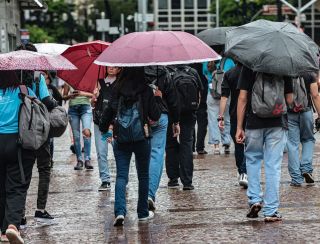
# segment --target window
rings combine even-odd
[[[188,9],[193,9],[194,7],[194,1],[192,0],[185,0],[185,8]]]
[[[159,0],[159,9],[168,9],[168,1],[166,0]]]
[[[180,9],[181,7],[181,0],[171,0],[171,3],[172,9]]]
[[[198,8],[207,8],[207,0],[198,0]]]

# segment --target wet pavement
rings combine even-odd
[[[100,184],[95,152],[93,145],[92,155],[95,167],[95,171],[74,171],[75,158],[69,149],[70,141],[68,133],[56,140],[55,147],[54,167],[51,179],[51,185],[47,208],[48,212],[56,218],[56,225],[42,227],[36,225],[33,219],[36,203],[38,174],[35,168],[27,200],[27,212],[28,226],[23,232],[26,243],[42,244],[69,243],[169,243],[320,243],[320,144],[317,144],[314,156],[314,174],[316,181],[315,186],[290,187],[287,166],[287,156],[285,156],[282,168],[281,193],[281,206],[280,211],[285,219],[281,222],[265,224],[262,217],[255,220],[249,220],[245,217],[247,210],[247,204],[246,191],[237,185],[236,179],[237,175],[233,154],[216,156],[211,154],[204,157],[195,156],[194,191],[186,192],[181,189],[171,190],[166,187],[167,179],[164,171],[156,203],[157,208],[155,218],[148,223],[138,223],[136,211],[137,199],[137,180],[134,164],[131,165],[127,197],[128,214],[123,228],[116,228],[112,226],[113,219],[115,163],[109,146],[109,159],[112,175],[112,192],[97,192]]]

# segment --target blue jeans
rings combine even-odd
[[[230,121],[229,108],[229,104],[227,104],[224,115],[225,128],[224,128],[223,132],[221,132],[218,126],[218,121],[217,121],[219,113],[220,99],[213,99],[211,95],[209,94],[207,98],[208,113],[209,133],[209,139],[208,143],[211,144],[216,144],[214,145],[220,144],[220,139],[223,145],[231,145],[230,128]]]
[[[149,195],[154,201],[155,199],[156,193],[159,187],[163,169],[164,157],[165,148],[166,144],[166,139],[168,123],[168,115],[166,114],[162,114],[160,118],[159,123],[156,127],[152,127],[151,151],[150,165],[149,170]]]
[[[252,129],[246,129],[246,143],[245,152],[248,181],[248,187],[247,194],[250,205],[259,202],[264,202],[263,211],[265,216],[272,216],[278,209],[280,203],[279,194],[281,170],[281,165],[283,156],[283,152],[286,142],[286,133],[284,129],[280,127],[274,127],[276,128]],[[265,188],[264,199],[263,196],[260,185],[261,181],[261,164],[264,160],[265,180]]]
[[[141,142],[130,143],[126,143],[120,144],[115,141],[113,149],[116,163],[117,174],[116,178],[115,193],[115,201],[114,210],[115,216],[121,215],[126,216],[127,211],[126,208],[126,186],[128,182],[128,177],[131,157],[133,152],[135,154],[136,164],[136,168],[139,182],[138,187],[139,187],[138,194],[138,205],[137,210],[139,218],[143,218],[149,216],[148,205],[148,198],[149,176],[149,166],[151,149],[151,145],[150,140],[139,141]]]
[[[96,148],[97,156],[99,171],[101,182],[109,182],[109,184],[111,180],[110,178],[110,174],[107,157],[108,155],[108,142],[102,140],[102,135],[98,125],[94,124],[95,144]]]
[[[73,135],[75,151],[76,152],[77,160],[81,160],[82,161],[86,160],[91,160],[91,136],[89,137],[83,137],[84,143],[84,160],[83,159],[81,148],[81,143],[80,138],[81,134],[80,129],[80,121],[82,124],[82,130],[83,130],[87,129],[91,131],[92,114],[92,110],[90,105],[84,104],[82,105],[78,105],[70,106],[68,112],[70,125],[71,125]]]
[[[313,131],[313,115],[312,111],[301,113],[288,113],[288,123],[289,127],[288,136],[288,167],[289,173],[292,179],[292,183],[301,184],[304,180],[302,174],[305,173],[313,173],[312,161],[315,142]],[[300,160],[299,149],[300,142],[302,145],[302,151],[301,158]]]

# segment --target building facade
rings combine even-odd
[[[211,14],[210,11],[211,0],[154,0],[153,7],[154,5],[154,25],[156,30],[172,30],[176,31],[180,30],[195,34],[201,31],[209,28],[213,26],[213,20],[214,15]]]

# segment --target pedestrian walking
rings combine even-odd
[[[102,133],[99,129],[99,124],[103,110],[108,106],[112,94],[112,90],[115,85],[118,75],[121,69],[117,67],[107,67],[106,79],[98,79],[98,86],[95,92],[94,96],[92,100],[92,104],[94,109],[93,112],[94,132],[95,138],[95,143],[97,155],[99,171],[100,178],[101,182],[101,186],[99,187],[99,191],[111,190],[111,180],[107,157],[108,155],[108,144],[102,137]]]
[[[246,161],[244,154],[244,143],[237,143],[235,138],[237,127],[237,106],[239,94],[239,90],[237,88],[238,83],[242,67],[242,65],[238,63],[236,66],[225,73],[222,84],[222,91],[221,95],[219,116],[218,119],[219,123],[219,127],[222,131],[225,129],[224,118],[224,114],[229,112],[230,120],[230,134],[233,141],[235,145],[235,157],[238,174],[238,181],[240,186],[247,188],[248,182],[247,180]],[[226,111],[227,104],[229,104],[229,111]],[[245,128],[245,119],[243,124]]]
[[[286,77],[254,72],[245,66],[243,66],[239,80],[238,87],[240,91],[238,100],[237,111],[237,126],[236,139],[237,143],[246,143],[245,151],[246,163],[248,178],[248,188],[247,192],[249,207],[248,218],[256,218],[262,207],[266,222],[279,221],[283,219],[278,210],[280,202],[279,190],[280,186],[281,166],[286,139],[287,120],[286,111],[286,105],[285,100],[288,104],[292,104],[292,80]],[[262,198],[260,183],[261,167],[262,160],[264,162],[265,176],[265,191]],[[246,125],[242,124],[246,115]]]
[[[143,67],[126,68],[125,67],[122,71],[114,88],[112,98],[109,106],[104,110],[100,125],[100,131],[107,133],[103,136],[111,136],[110,129],[114,127],[114,154],[116,162],[117,173],[115,191],[115,202],[114,209],[115,217],[114,226],[122,226],[124,223],[124,219],[127,213],[126,204],[126,187],[128,180],[130,162],[133,152],[135,155],[137,172],[139,181],[138,200],[138,207],[137,209],[139,221],[147,221],[153,218],[154,213],[148,210],[149,169],[151,146],[150,137],[149,120],[154,121],[159,121],[161,114],[160,106],[162,93],[156,89],[154,94],[152,90],[147,84],[145,77],[145,72]]]
[[[155,90],[159,89],[162,93],[162,97],[160,105],[161,113],[162,111],[159,121],[150,121],[151,125],[151,152],[149,172],[149,187],[148,202],[149,210],[154,211],[156,207],[155,203],[157,190],[158,190],[163,170],[164,157],[168,124],[168,116],[171,115],[173,124],[169,124],[169,129],[173,128],[178,136],[180,129],[179,123],[180,119],[180,112],[178,96],[177,92],[169,72],[165,67],[159,66],[150,66],[145,68],[146,76],[149,86],[153,86]]]
[[[25,183],[21,176],[21,170],[19,166],[18,153],[18,137],[19,111],[21,103],[19,84],[20,86],[19,78],[16,76],[15,71],[0,71],[0,111],[1,115],[0,120],[0,142],[2,146],[0,148],[0,218],[1,242],[7,242],[20,244],[25,243],[20,235],[20,223],[23,216],[26,200],[27,193],[30,183],[32,175],[32,169],[35,162],[35,155],[34,151],[22,149],[22,156],[24,177]],[[32,89],[28,88],[28,92],[30,96],[35,96]]]
[[[313,108],[312,103],[314,103],[319,118],[320,112],[320,99],[318,91],[317,80],[316,74],[310,73],[297,78],[293,82],[293,104],[288,111],[288,144],[287,142],[288,150],[288,168],[291,179],[290,186],[301,186],[304,180],[306,183],[310,184],[314,183],[312,162],[315,142],[314,133],[314,129]],[[299,149],[300,143],[302,147],[301,154],[300,156]]]

